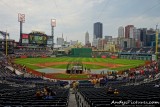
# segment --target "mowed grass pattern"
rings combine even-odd
[[[86,67],[86,68],[99,69],[106,68],[106,67],[98,65],[93,65],[95,66],[88,64],[83,64],[84,68]],[[60,65],[50,66],[52,68],[62,68],[64,69],[68,66],[66,65],[62,65],[64,64]]]
[[[123,70],[136,67],[140,65],[142,65],[146,62],[145,61],[139,60],[134,60],[122,59],[118,59],[104,58],[106,59],[102,58],[82,58],[66,57],[58,57],[56,58],[30,58],[20,59],[22,58],[15,59],[15,63],[23,65],[25,65],[30,68],[33,69],[38,69],[42,68],[35,65],[34,64],[42,63],[53,62],[67,62],[74,61],[78,60],[76,61],[89,62],[96,62],[110,64],[121,64],[125,66],[114,68],[111,69],[114,70]],[[84,64],[84,67],[92,69],[100,69],[105,68],[109,69],[109,68],[102,66],[98,65],[94,65]],[[60,64],[61,65],[49,66],[52,68],[66,69],[66,65]]]

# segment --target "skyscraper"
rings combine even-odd
[[[122,26],[121,25],[118,29],[118,36],[119,38],[123,38],[124,36],[124,27]]]
[[[103,27],[102,23],[98,22],[94,23],[94,29],[93,33],[94,35],[94,39],[98,38],[102,38],[103,34]]]
[[[145,41],[147,33],[147,28],[139,28],[140,32],[140,41],[143,42]]]
[[[130,27],[129,38],[135,38],[136,36],[136,27]]]
[[[127,25],[125,28],[125,38],[130,38],[130,28],[134,27],[134,25]]]
[[[86,32],[85,37],[85,46],[88,42],[89,44],[89,34],[90,33]]]

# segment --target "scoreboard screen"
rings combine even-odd
[[[43,44],[47,44],[47,36],[43,35],[29,35],[29,43],[32,44],[39,44],[37,45]]]

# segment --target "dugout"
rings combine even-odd
[[[92,55],[92,49],[90,48],[73,48],[72,47],[70,56],[73,57],[91,57]]]

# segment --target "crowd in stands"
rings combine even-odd
[[[157,73],[159,73],[158,69],[158,65],[157,61],[152,61],[152,62],[144,66],[136,67],[138,68],[129,69],[129,72],[128,70],[130,80],[134,80],[134,81],[142,78],[143,77],[150,78],[154,78]]]
[[[155,79],[158,74],[159,74],[158,67],[158,63],[156,61],[152,61],[152,62],[144,66],[142,66],[132,69],[127,70],[122,73],[124,74],[118,75],[117,72],[112,72],[105,75],[101,78],[97,77],[99,76],[97,75],[93,77],[88,81],[84,84],[79,83],[78,81],[75,81],[71,84],[73,84],[73,89],[75,90],[76,88],[86,86],[87,83],[87,87],[103,87],[111,84],[116,86],[120,85],[124,85],[128,83],[138,83],[144,81],[146,79]]]
[[[15,49],[14,51],[14,55],[12,56],[17,57],[25,56],[30,57],[36,57],[47,56],[51,56],[52,54],[52,52],[48,50],[23,50]]]
[[[114,82],[114,83],[117,82],[117,84],[133,83],[142,81],[148,78],[154,79],[157,73],[158,74],[159,72],[158,67],[158,63],[157,61],[153,61],[145,65],[134,68],[133,68],[126,70],[122,71],[121,75],[120,73],[119,75],[118,72],[114,71],[106,73],[108,74],[103,74],[103,76],[101,79],[98,74],[92,74],[91,78],[91,82],[94,84],[98,84],[100,86],[105,86],[106,84]]]

